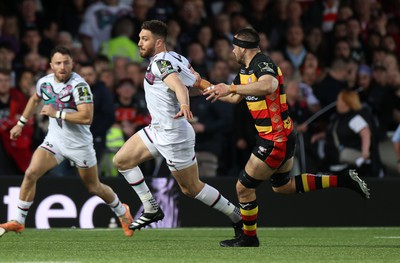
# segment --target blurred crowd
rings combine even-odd
[[[280,68],[284,76],[288,104],[298,131],[298,169],[313,172],[332,172],[348,167],[356,167],[361,170],[361,176],[383,177],[387,171],[379,151],[379,143],[392,140],[389,136],[400,124],[400,0],[394,0],[213,0],[1,0],[0,7],[0,175],[22,175],[28,164],[33,151],[43,140],[47,127],[47,120],[38,114],[25,126],[23,135],[16,141],[9,140],[9,130],[18,120],[29,97],[35,93],[35,83],[41,77],[49,73],[49,53],[54,46],[63,45],[72,50],[76,71],[89,83],[94,94],[94,120],[91,126],[100,169],[103,176],[119,176],[112,165],[113,155],[132,134],[150,123],[143,90],[143,78],[148,62],[139,56],[138,36],[143,20],[158,19],[166,22],[169,28],[167,47],[187,57],[195,70],[212,83],[231,83],[240,66],[233,58],[231,40],[239,28],[252,27],[260,33],[260,50],[270,56]],[[254,144],[255,129],[245,104],[230,105],[222,102],[210,103],[201,96],[191,98],[191,108],[195,117],[192,122],[197,137],[196,150],[201,176],[235,176],[244,166]],[[144,174],[159,174],[162,167],[159,159],[144,166]],[[67,162],[50,173],[60,176],[71,175],[71,164]],[[397,160],[400,160],[400,140],[400,135],[392,137]],[[345,157],[349,149],[354,150],[351,158]]]

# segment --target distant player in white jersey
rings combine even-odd
[[[188,87],[200,85],[200,77],[192,68],[186,58],[174,52],[167,52],[165,45],[167,30],[166,24],[157,20],[143,22],[139,36],[140,40],[138,44],[142,57],[151,59],[145,75],[144,84],[146,102],[152,119],[151,124],[132,136],[117,153],[114,159],[114,164],[139,196],[144,206],[144,213],[129,227],[134,231],[164,218],[164,214],[145,183],[144,177],[138,165],[159,155],[164,157],[171,172],[185,195],[198,200],[228,216],[233,224],[236,236],[242,234],[241,216],[238,208],[221,195],[218,190],[199,180],[198,169],[194,148],[195,144],[195,133],[188,120],[193,118],[189,103],[189,94]]]
[[[20,119],[10,132],[10,138],[15,139],[19,137],[26,122],[36,111],[41,100],[44,100],[44,105],[39,114],[49,116],[49,124],[48,133],[43,142],[36,150],[25,173],[19,196],[17,218],[6,223],[0,225],[0,236],[9,231],[20,233],[25,229],[25,220],[29,209],[33,202],[38,179],[65,159],[74,162],[84,184],[90,192],[100,197],[106,202],[119,218],[126,236],[132,236],[134,232],[128,228],[133,221],[128,205],[122,203],[110,187],[101,183],[98,176],[96,156],[93,146],[93,138],[89,128],[93,118],[93,97],[89,86],[82,77],[72,71],[73,63],[70,50],[64,47],[56,47],[51,53],[51,61],[50,66],[54,73],[47,75],[38,81],[36,87],[36,94],[32,95]]]

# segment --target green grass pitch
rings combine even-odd
[[[258,233],[261,243],[259,248],[224,248],[219,246],[219,241],[233,236],[233,230],[226,228],[187,228],[165,229],[144,229],[136,232],[132,238],[126,238],[123,234],[121,229],[93,229],[87,230],[58,228],[47,230],[26,229],[22,234],[7,233],[0,240],[0,262],[138,262],[142,263],[151,262],[245,262],[375,262],[400,262],[400,227],[346,228],[259,228]]]

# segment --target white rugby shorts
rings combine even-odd
[[[195,133],[191,125],[187,122],[182,122],[178,128],[170,129],[163,129],[156,126],[149,125],[139,131],[140,136],[150,152],[155,157],[160,155],[164,157],[168,166],[171,171],[176,171],[184,169],[191,166],[196,163],[195,149]]]
[[[96,165],[97,163],[95,151],[92,144],[81,147],[77,147],[71,148],[66,146],[58,140],[61,140],[47,135],[43,142],[39,147],[47,151],[52,154],[56,159],[59,165],[64,159],[68,159],[74,163],[76,167],[81,169],[90,168]]]

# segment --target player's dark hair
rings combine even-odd
[[[67,48],[63,46],[57,46],[51,51],[50,56],[50,60],[51,60],[55,53],[61,53],[63,55],[67,55],[72,58],[72,54],[70,50]]]
[[[256,31],[252,28],[245,28],[238,30],[235,35],[237,39],[250,42],[259,43],[260,39],[257,31]]]
[[[151,32],[152,34],[165,40],[167,36],[168,29],[167,25],[163,22],[159,20],[148,20],[150,21],[146,21],[142,24],[141,29],[147,30]]]

